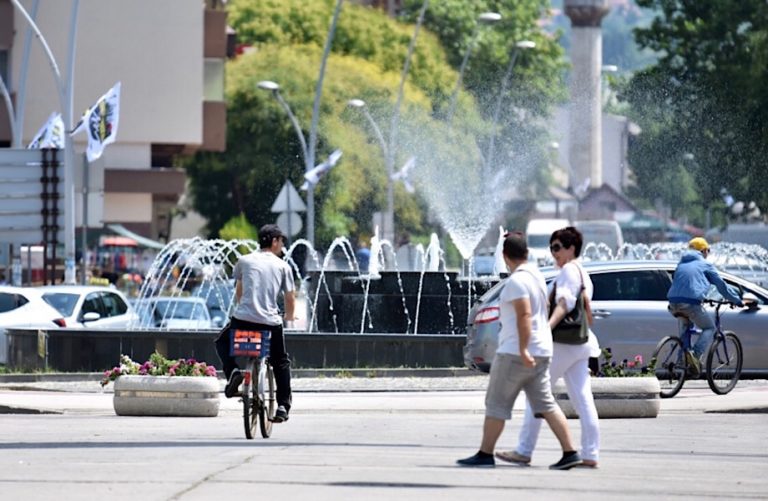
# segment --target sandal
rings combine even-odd
[[[520,454],[513,450],[514,451],[502,451],[496,452],[495,456],[503,461],[515,464],[527,466],[530,465],[531,458]]]

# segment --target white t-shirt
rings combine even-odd
[[[553,281],[556,285],[556,294],[555,303],[564,298],[569,312],[574,308],[578,295],[581,290],[582,280],[587,297],[591,299],[593,295],[593,285],[588,273],[584,272],[579,263],[575,261],[571,261],[566,263]]]
[[[528,351],[532,356],[551,357],[553,352],[553,345],[551,332],[548,321],[548,309],[545,280],[537,268],[533,264],[525,263],[518,267],[510,276],[500,295],[500,318],[501,328],[497,353],[520,355],[519,346],[519,334],[517,328],[517,318],[513,303],[515,299],[528,298],[531,304],[532,317],[531,336],[528,347]]]

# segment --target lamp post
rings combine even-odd
[[[448,122],[451,123],[455,111],[456,103],[458,94],[470,55],[475,45],[480,33],[480,27],[483,25],[489,25],[501,20],[502,16],[494,12],[485,12],[478,16],[477,22],[461,64],[455,88],[452,94],[447,117]]]
[[[364,100],[358,99],[352,99],[348,101],[348,106],[361,110],[364,115],[373,129],[380,144],[384,157],[387,176],[387,200],[386,211],[384,217],[384,226],[382,230],[383,237],[393,243],[394,235],[394,206],[393,181],[392,177],[393,173],[393,163],[394,159],[390,148],[391,144],[388,147],[380,128],[370,113]]]
[[[299,123],[292,111],[290,107],[279,92],[280,86],[276,82],[264,80],[257,83],[257,87],[266,90],[270,91],[283,108],[288,116],[299,139],[301,147],[301,155],[304,162],[305,172],[308,172],[313,166],[307,163],[308,157],[307,145],[301,128]],[[287,194],[288,208],[288,229],[287,227],[289,238],[293,236],[291,225],[290,201],[291,197],[290,193]]]
[[[312,117],[308,144],[305,139],[298,121],[279,92],[279,85],[271,81],[261,81],[256,85],[260,88],[272,92],[275,97],[287,113],[298,135],[302,148],[302,153],[305,166],[305,173],[310,171],[314,167],[317,139],[317,130],[319,119],[319,110],[326,65],[341,9],[343,4],[343,0],[337,0],[325,45],[320,67],[319,77],[316,83]],[[314,248],[315,240],[315,226],[314,187],[313,183],[308,183],[307,194],[307,223],[306,238]]]
[[[383,238],[394,242],[395,229],[394,224],[394,205],[393,182],[392,178],[394,167],[396,144],[396,134],[398,127],[400,109],[404,94],[404,87],[420,29],[423,24],[425,13],[429,4],[429,0],[424,0],[421,7],[412,38],[411,38],[401,74],[398,92],[389,130],[389,143],[385,140],[380,128],[371,115],[364,100],[358,99],[348,100],[348,105],[362,110],[366,118],[372,127],[382,148],[388,180],[387,185],[387,204],[382,231]]]
[[[508,90],[509,85],[518,56],[521,50],[535,49],[536,45],[534,41],[524,40],[516,43],[511,57],[505,73],[502,80],[501,88],[497,96],[492,122],[491,135],[489,142],[488,151],[486,155],[486,173],[488,173],[493,166],[495,144],[496,130],[499,118],[502,102]]]
[[[11,0],[40,41],[53,72],[58,96],[63,115],[64,126],[68,129],[72,127],[75,47],[79,9],[79,0],[74,0],[71,11],[68,49],[67,74],[67,82],[63,80],[55,59],[46,41],[35,22],[18,0]],[[63,186],[65,206],[64,213],[65,274],[64,279],[65,284],[75,284],[75,211],[74,188],[74,158],[73,141],[69,133],[65,130],[64,167],[64,179]]]

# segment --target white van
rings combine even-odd
[[[571,225],[567,219],[531,219],[528,223],[526,229],[526,236],[529,254],[529,260],[534,261],[540,266],[553,263],[553,260],[549,248],[550,235],[555,231]]]
[[[611,220],[586,220],[584,221],[575,221],[574,226],[582,233],[584,243],[582,250],[590,243],[598,245],[602,243],[609,247],[614,256],[624,243],[622,231],[617,221]]]

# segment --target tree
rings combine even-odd
[[[694,159],[686,167],[696,188],[698,200],[679,207],[677,211],[681,215],[693,211],[702,214],[702,209],[719,200],[721,188],[725,188],[739,200],[753,200],[764,208],[768,202],[768,181],[763,168],[768,146],[768,95],[763,84],[768,76],[768,7],[763,0],[725,0],[718,2],[698,2],[682,0],[637,0],[638,5],[656,10],[658,15],[649,27],[636,30],[636,37],[640,46],[663,54],[656,65],[634,76],[624,93],[633,108],[633,118],[644,131],[630,150],[630,160],[637,176],[640,195],[649,200],[662,195],[670,206],[678,196],[677,185],[667,186],[666,192],[659,185],[674,164],[681,165],[684,157]]]

